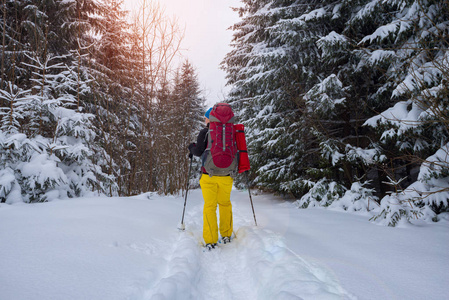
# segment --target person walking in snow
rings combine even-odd
[[[208,142],[208,138],[210,122],[210,114],[213,108],[209,108],[205,114],[205,121],[206,127],[199,132],[196,143],[191,143],[188,147],[190,153],[189,156],[195,155],[202,158],[203,165],[202,168],[202,174],[200,180],[200,184],[204,200],[203,219],[203,238],[207,249],[210,250],[216,247],[218,242],[218,231],[216,210],[218,204],[219,210],[219,229],[222,240],[225,244],[230,242],[233,231],[232,205],[230,199],[233,182],[232,177],[228,174],[223,176],[219,176],[208,174],[204,166],[206,150]]]

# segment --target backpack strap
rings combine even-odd
[[[205,151],[208,150],[212,149],[211,148],[211,145],[209,145],[208,141],[210,128],[209,128],[205,136],[204,142],[205,142],[206,147]]]

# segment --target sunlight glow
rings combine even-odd
[[[199,76],[199,80],[208,104],[212,104],[223,100],[230,87],[225,87],[226,82],[225,77],[225,72],[220,69],[219,66],[224,57],[231,49],[229,45],[232,38],[232,31],[227,29],[239,20],[237,13],[233,11],[230,7],[240,7],[240,0],[162,0],[158,2],[165,8],[166,17],[176,17],[181,28],[185,27],[185,35],[181,47],[183,49],[181,61],[187,59],[192,63],[197,70]],[[125,0],[125,8],[130,11],[137,10],[141,0]]]

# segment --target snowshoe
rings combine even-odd
[[[226,244],[231,242],[231,238],[229,237],[222,237],[222,240],[223,244]]]
[[[209,243],[204,246],[206,250],[211,251],[211,250],[216,248],[217,246],[217,244],[215,243]]]

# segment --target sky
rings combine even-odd
[[[238,14],[231,9],[231,7],[241,7],[240,0],[160,0],[159,2],[165,9],[165,14],[169,17],[176,17],[180,26],[185,28],[185,36],[182,44],[183,52],[183,57],[188,59],[196,69],[201,88],[206,99],[206,104],[211,106],[215,103],[222,101],[230,88],[226,86],[225,73],[219,66],[225,56],[231,49],[230,44],[233,32],[228,28],[239,21]],[[125,0],[125,8],[131,10],[135,7],[137,10],[140,0]]]

